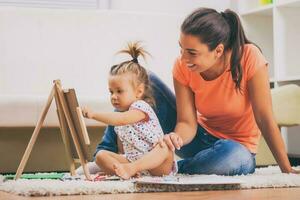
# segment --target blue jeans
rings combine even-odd
[[[246,147],[235,141],[222,139],[217,138],[208,133],[205,129],[198,125],[197,133],[193,140],[188,144],[183,147],[175,153],[183,159],[178,162],[178,173],[195,174],[207,174],[230,175],[236,175],[253,173],[255,169],[255,155],[250,153],[250,152]],[[154,74],[150,72],[150,80],[152,84],[153,91],[156,102],[156,106],[154,109],[157,115],[165,135],[173,131],[176,125],[176,104],[175,97],[171,90]],[[118,152],[117,145],[117,137],[113,126],[109,126],[105,129],[103,139],[98,145],[94,154],[94,157],[99,150],[106,150],[114,152]]]

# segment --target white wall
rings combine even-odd
[[[111,0],[110,8],[112,9],[121,10],[131,11],[148,12],[171,13],[176,14],[181,14],[186,15],[192,11],[199,7],[210,7],[218,10],[221,11],[232,6],[232,0]]]
[[[31,7],[58,8],[62,8],[64,9],[68,8],[87,9],[109,9],[130,11],[149,12],[171,13],[180,14],[186,14],[198,7],[211,7],[220,10],[234,6],[238,0],[0,0],[0,6],[8,6]]]
[[[108,94],[107,85],[107,76],[110,66],[119,62],[121,57],[113,55],[125,45],[126,41],[139,40],[144,41],[145,48],[154,56],[148,60],[146,68],[153,70],[172,87],[172,77],[171,70],[174,60],[179,54],[178,42],[179,28],[182,18],[176,15],[130,13],[95,10],[74,10],[23,8],[10,8],[0,7],[0,94],[19,95],[48,95],[52,80],[60,78],[66,87],[75,87],[80,95],[97,96]]]
[[[94,9],[99,7],[101,2],[101,6],[111,0],[0,0],[0,6],[8,6],[27,7],[34,7],[53,8],[65,8],[63,9],[70,8],[89,9]]]

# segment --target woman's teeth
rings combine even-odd
[[[195,66],[195,64],[187,64],[188,67],[191,68]]]

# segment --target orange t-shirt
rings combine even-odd
[[[197,111],[197,120],[199,124],[215,137],[226,139],[231,139],[244,145],[253,153],[257,153],[257,148],[261,133],[256,124],[250,100],[248,95],[247,86],[248,81],[252,78],[258,68],[267,66],[267,61],[256,46],[251,44],[246,44],[244,47],[244,52],[241,60],[241,64],[243,69],[243,76],[241,81],[242,95],[239,91],[235,89],[235,84],[232,78],[229,66],[227,68],[220,76],[213,80],[209,81],[204,80],[200,74],[189,70],[184,61],[179,58],[176,61],[173,70],[173,77],[180,83],[191,88],[195,96],[195,103]]]

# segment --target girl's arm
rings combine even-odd
[[[249,95],[253,110],[256,122],[277,162],[279,165],[282,172],[287,173],[293,172],[293,169],[292,169],[288,159],[287,154],[283,140],[281,136],[280,131],[277,125],[273,115],[271,98],[269,84],[268,72],[267,68],[264,66],[259,68],[253,77],[249,80],[248,85]]]
[[[141,111],[136,109],[130,110],[123,112],[100,112],[96,113],[92,112],[89,108],[85,107],[83,107],[82,111],[83,113],[84,118],[85,117],[99,121],[109,125],[116,126],[131,124],[138,122],[145,119],[148,116],[143,112]]]
[[[190,88],[186,86],[183,85],[176,80],[174,78],[174,81],[173,79],[176,96],[177,118],[177,123],[174,132],[171,133],[165,136],[164,139],[166,143],[172,151],[173,149],[174,151],[174,146],[176,149],[180,149],[180,147],[191,142],[194,137],[195,137],[197,129],[197,121],[195,105],[194,99],[194,95]]]

